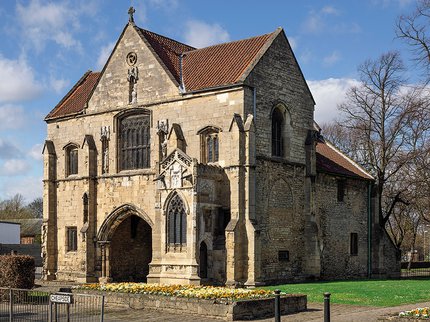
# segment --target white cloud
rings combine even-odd
[[[0,112],[1,128],[2,130],[9,129],[17,129],[21,128],[26,124],[27,118],[23,108],[21,106],[17,106],[8,104],[0,107]]]
[[[340,55],[337,51],[333,51],[331,54],[323,58],[323,64],[325,67],[329,67],[333,65],[340,60],[341,56]]]
[[[336,8],[332,6],[325,6],[318,10],[312,9],[314,10],[309,11],[308,15],[302,25],[302,31],[306,33],[321,34],[319,33],[328,32],[338,34],[342,34],[357,33],[361,31],[360,27],[357,23],[348,21],[349,22],[345,22],[339,21],[335,22],[333,16],[341,16],[341,11]]]
[[[29,166],[25,160],[21,159],[8,159],[3,162],[3,164],[0,164],[0,175],[3,176],[13,176],[20,175],[29,171]]]
[[[79,17],[81,13],[79,5],[71,4],[67,1],[49,2],[38,0],[30,0],[27,6],[19,2],[16,7],[18,18],[26,36],[25,39],[29,40],[38,51],[42,50],[48,41],[52,41],[66,48],[73,48],[78,50],[82,50],[81,43],[74,37],[73,32],[80,28]]]
[[[305,49],[304,51],[300,53],[300,63],[304,63],[304,64],[308,63],[312,61],[314,57],[313,53],[309,49]]]
[[[39,161],[43,160],[42,150],[43,148],[43,144],[38,143],[33,146],[28,153],[29,156],[34,159]]]
[[[326,6],[321,9],[321,13],[323,13],[329,15],[339,15],[340,13],[340,11],[334,7],[332,6]]]
[[[100,53],[97,60],[97,69],[102,69],[106,63],[115,45],[115,42],[112,42],[102,47],[100,51]]]
[[[171,10],[173,10],[177,8],[179,4],[179,1],[177,0],[149,0],[149,4],[155,7]]]
[[[372,4],[378,6],[382,6],[380,7],[386,8],[393,5],[398,6],[401,8],[409,6],[411,4],[416,2],[416,0],[372,0]]]
[[[332,121],[339,118],[339,112],[337,108],[339,104],[345,102],[346,92],[353,86],[358,86],[359,81],[349,78],[331,78],[323,80],[311,81],[307,82],[316,102],[315,113],[315,120],[320,124]]]
[[[189,20],[186,24],[185,42],[188,44],[197,48],[201,48],[209,46],[215,44],[229,41],[230,37],[229,33],[222,27],[218,24],[209,24],[201,21],[193,20]]]
[[[297,49],[298,45],[298,38],[296,37],[288,37],[288,40],[291,47],[294,52]]]
[[[7,102],[28,100],[36,97],[42,92],[42,86],[37,83],[35,79],[33,70],[22,57],[17,60],[12,60],[5,58],[0,54],[0,102]]]
[[[19,158],[22,156],[22,152],[13,144],[12,143],[0,138],[0,159],[6,160],[10,159]]]
[[[6,199],[10,198],[19,193],[24,197],[26,202],[30,202],[36,198],[43,196],[43,190],[42,177],[34,176],[26,176],[24,177],[3,178],[0,183],[0,199]]]
[[[304,32],[311,33],[316,33],[321,32],[323,28],[324,30],[325,24],[322,18],[318,13],[312,12],[311,12],[307,19],[304,21],[303,26]]]
[[[65,88],[69,87],[70,83],[70,81],[69,80],[61,79],[56,79],[51,77],[50,82],[50,87],[57,93],[62,93]]]

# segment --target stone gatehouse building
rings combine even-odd
[[[142,281],[162,283],[253,285],[311,279],[356,278],[397,273],[399,268],[394,248],[387,236],[377,228],[372,189],[373,178],[322,138],[314,121],[314,100],[283,30],[243,40],[197,49],[136,26],[132,14],[101,73],[88,71],[46,117],[48,132],[44,148],[44,198],[43,249],[45,279],[87,281]]]

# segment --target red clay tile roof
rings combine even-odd
[[[212,46],[187,52],[183,60],[183,70],[185,87],[187,91],[191,91],[209,88],[238,82],[248,66],[252,63],[259,52],[269,39],[273,33],[242,40]]]
[[[375,179],[371,176],[358,165],[337,149],[328,142],[318,142],[316,149],[316,161],[317,171],[325,172],[347,176],[356,178],[360,178],[370,180]]]
[[[263,47],[274,33],[267,34],[260,36],[228,43],[221,44],[200,49],[196,49],[192,47],[149,31],[135,27],[141,36],[147,41],[161,61],[179,84],[181,83],[180,66],[180,55],[184,53],[183,60],[183,78],[186,91],[192,91],[212,88],[219,86],[233,84],[239,81],[244,74],[247,68],[252,64]],[[92,92],[100,77],[101,73],[97,72],[87,72],[52,111],[48,115],[45,119],[49,119],[71,115],[81,112],[88,101]]]
[[[163,36],[149,31],[144,29],[139,28],[139,30],[145,38],[149,43],[159,57],[172,74],[178,83],[180,83],[180,71],[179,56],[183,53],[189,51],[196,49],[195,48]]]
[[[187,91],[191,91],[205,89],[228,84],[233,84],[238,81],[246,69],[253,61],[258,53],[273,33],[251,38],[212,46],[200,49],[196,49],[192,47],[163,36],[154,33],[140,28],[139,30],[171,73],[178,83],[181,83],[180,74],[180,55],[184,53],[183,64],[183,80]]]
[[[101,73],[88,71],[84,75],[66,95],[54,109],[46,116],[45,120],[58,117],[61,117],[78,113],[82,111],[85,105],[88,101],[91,94],[100,77]]]

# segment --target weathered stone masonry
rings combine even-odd
[[[46,279],[70,279],[78,281],[143,281],[165,283],[198,283],[256,285],[319,278],[367,277],[374,271],[381,275],[395,273],[397,264],[392,246],[383,232],[368,234],[379,230],[369,211],[373,210],[371,194],[372,178],[318,135],[313,122],[314,101],[282,28],[266,35],[201,49],[196,49],[137,27],[131,20],[126,26],[101,73],[87,72],[46,118],[48,132],[44,150],[44,214],[43,237],[44,275]],[[346,181],[344,201],[337,201],[339,180]],[[77,163],[71,165],[77,152]]]

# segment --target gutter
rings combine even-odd
[[[233,88],[246,86],[243,84],[245,83],[235,83],[233,84],[227,84],[211,87],[206,88],[202,89],[187,91],[182,94],[182,95],[195,94],[200,93],[213,91],[217,90]]]

